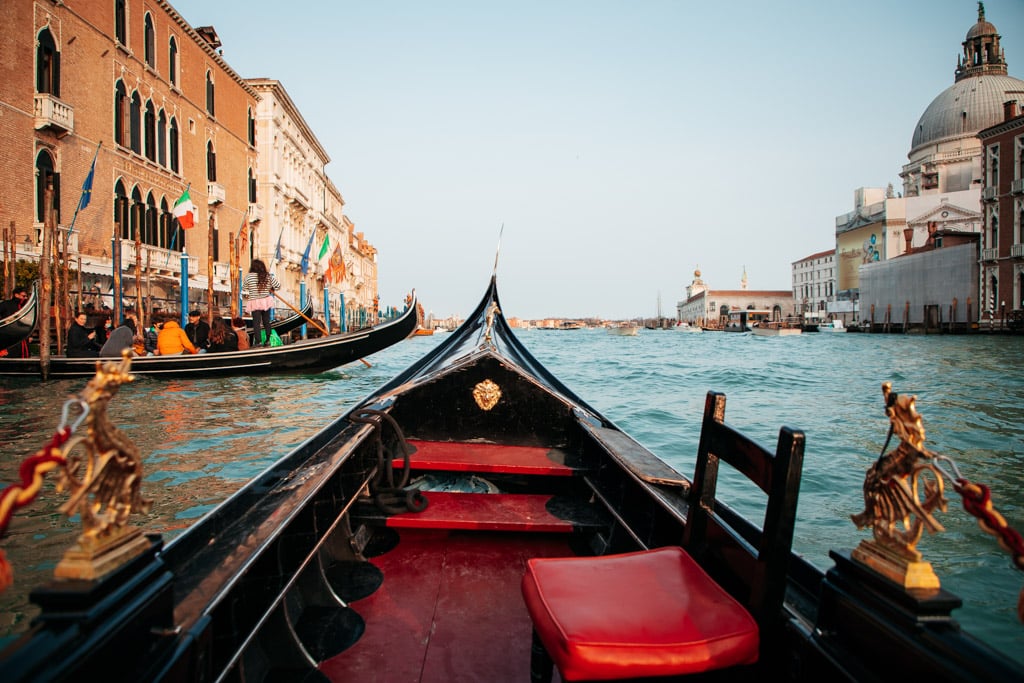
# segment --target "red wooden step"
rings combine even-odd
[[[410,458],[412,469],[423,470],[558,476],[572,476],[580,470],[565,463],[566,455],[564,451],[551,448],[475,443],[423,441],[410,439],[408,443],[414,447],[415,451]],[[394,467],[401,468],[400,461],[395,460]]]
[[[367,521],[373,520],[394,528],[418,528],[509,531],[554,532],[569,533],[577,529],[600,526],[604,522],[594,509],[577,501],[547,494],[486,494],[426,491],[422,494],[428,501],[428,507],[420,512],[408,512],[387,516],[372,510],[362,510],[356,516]]]

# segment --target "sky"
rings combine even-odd
[[[978,16],[974,0],[611,1],[583,0],[315,2],[295,4],[257,0],[170,0],[191,26],[215,26],[226,62],[242,77],[279,79],[331,160],[325,170],[345,199],[345,214],[377,249],[381,306],[399,305],[411,289],[435,317],[466,316],[481,299],[497,260],[499,293],[506,316],[529,319],[591,317],[618,320],[673,314],[697,268],[712,289],[738,289],[745,270],[750,289],[791,289],[791,263],[835,246],[835,218],[853,210],[854,192],[859,187],[901,187],[900,175],[918,119],[933,99],[952,84],[962,41]],[[984,12],[1000,33],[1010,75],[1024,79],[1024,0],[988,0]]]

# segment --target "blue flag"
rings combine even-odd
[[[85,209],[90,204],[95,169],[96,157],[94,157],[90,170],[83,184],[78,210],[80,211]]]
[[[317,230],[313,230],[302,257],[301,262],[301,270],[303,277],[308,273],[310,253],[314,238]]]

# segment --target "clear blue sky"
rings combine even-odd
[[[279,79],[332,159],[326,170],[346,200],[346,214],[378,249],[381,304],[396,305],[414,287],[426,309],[438,316],[466,315],[479,300],[492,270],[500,227],[504,225],[497,275],[506,315],[527,318],[593,316],[615,319],[655,315],[659,303],[670,317],[698,265],[710,287],[737,288],[745,266],[751,289],[789,289],[791,262],[834,246],[834,217],[852,210],[854,189],[899,184],[914,127],[931,100],[952,83],[961,43],[978,16],[974,0],[818,0],[707,2],[564,0],[284,3],[259,0],[171,0],[191,26],[214,25],[222,41],[224,58],[240,76]],[[985,16],[1001,33],[1010,75],[1024,78],[1024,0],[988,0]]]

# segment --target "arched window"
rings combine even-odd
[[[168,77],[171,85],[176,87],[177,83],[178,53],[178,47],[175,39],[173,36],[169,39],[168,58]]]
[[[36,222],[40,223],[44,222],[46,215],[45,199],[47,184],[51,185],[53,192],[52,205],[54,225],[60,224],[60,176],[55,170],[54,159],[48,151],[43,150],[38,153],[36,161]]]
[[[990,228],[990,234],[989,249],[998,249],[999,243],[999,215],[994,213],[991,215]]]
[[[256,192],[257,188],[255,175],[252,168],[248,168],[248,199],[249,203],[257,203]]]
[[[134,92],[131,97],[129,118],[130,138],[130,147],[134,152],[142,154],[141,141],[142,136],[141,127],[141,113],[142,107],[141,102],[141,98],[138,92]]]
[[[249,145],[254,146],[256,145],[256,140],[255,121],[251,107],[247,111],[247,121],[248,139]]]
[[[162,248],[169,248],[171,243],[172,235],[172,215],[169,210],[166,198],[162,198],[160,204],[160,210],[158,228],[158,246]]]
[[[155,36],[153,19],[151,13],[146,13],[144,23],[144,56],[146,64],[152,68],[156,69],[156,55]]]
[[[207,146],[207,182],[216,182],[217,178],[216,165],[216,156],[212,142],[211,140]]]
[[[127,46],[127,28],[126,5],[126,0],[115,0],[115,36],[118,42],[123,46]]]
[[[126,189],[123,183],[120,179],[115,183],[114,192],[114,214],[113,218],[117,229],[121,239],[126,239],[130,236],[129,205]]]
[[[47,93],[59,97],[60,93],[59,64],[60,60],[60,54],[57,50],[53,37],[48,28],[39,32],[36,59],[36,92],[41,93]]]
[[[206,77],[206,107],[207,111],[210,116],[215,116],[215,94],[214,85],[211,72],[207,70]]]
[[[118,145],[127,146],[128,116],[129,108],[126,90],[124,83],[120,80],[115,84],[114,131],[115,141]]]
[[[162,166],[167,166],[167,122],[165,112],[161,109],[158,116],[157,121],[156,141],[157,147],[157,162]]]
[[[176,173],[180,172],[179,155],[179,133],[176,118],[171,117],[168,140],[169,148],[169,166],[172,172]]]
[[[152,101],[147,101],[145,109],[144,122],[144,146],[146,158],[152,161],[156,161],[156,146],[157,141],[155,108]]]
[[[139,235],[141,240],[143,226],[142,222],[144,218],[145,207],[140,189],[136,186],[132,191],[131,202],[131,208],[129,216],[129,230],[126,239],[135,240],[136,230],[140,230]]]
[[[147,197],[143,232],[141,239],[144,244],[158,246],[157,220],[157,211],[155,199],[151,191]]]

